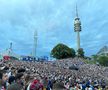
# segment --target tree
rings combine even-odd
[[[69,48],[69,47],[61,43],[59,44],[58,44],[52,49],[51,54],[52,57],[58,59],[68,58],[71,57],[75,57],[75,50],[73,48]]]
[[[84,58],[84,53],[83,48],[81,48],[77,50],[78,56],[79,57]]]
[[[104,66],[108,66],[108,56],[100,56],[97,61],[98,61],[100,65]]]
[[[74,49],[73,48],[69,48],[71,49],[72,57],[74,58],[76,55],[76,53]]]
[[[96,61],[97,61],[97,60],[99,56],[97,55],[92,55],[92,59]]]

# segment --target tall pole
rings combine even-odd
[[[11,41],[9,49],[12,51],[12,43]]]
[[[36,59],[37,53],[37,37],[38,39],[37,35],[37,31],[35,31],[34,34],[34,44],[33,53],[33,57],[35,57]]]
[[[11,41],[10,45],[8,54],[11,55],[12,49],[12,43]]]

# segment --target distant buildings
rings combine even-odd
[[[104,56],[108,55],[108,46],[106,46],[102,47],[98,52],[97,55],[106,55]]]

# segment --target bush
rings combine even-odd
[[[83,48],[81,48],[77,50],[78,56],[79,57],[84,58],[84,53]]]
[[[104,66],[108,66],[108,56],[100,56],[97,61],[98,61],[100,65]]]

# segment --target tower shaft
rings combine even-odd
[[[37,55],[37,31],[35,31],[34,36],[34,41],[33,52],[33,56],[36,57]]]
[[[77,6],[76,4],[76,16],[74,22],[74,30],[76,33],[77,37],[76,41],[77,39],[77,50],[81,49],[80,48],[80,37],[81,27],[81,23],[80,19],[78,15],[78,11]]]
[[[34,38],[34,45],[33,52],[33,56],[36,57],[37,45],[37,38]]]
[[[81,49],[80,48],[80,32],[77,32],[77,50]]]

